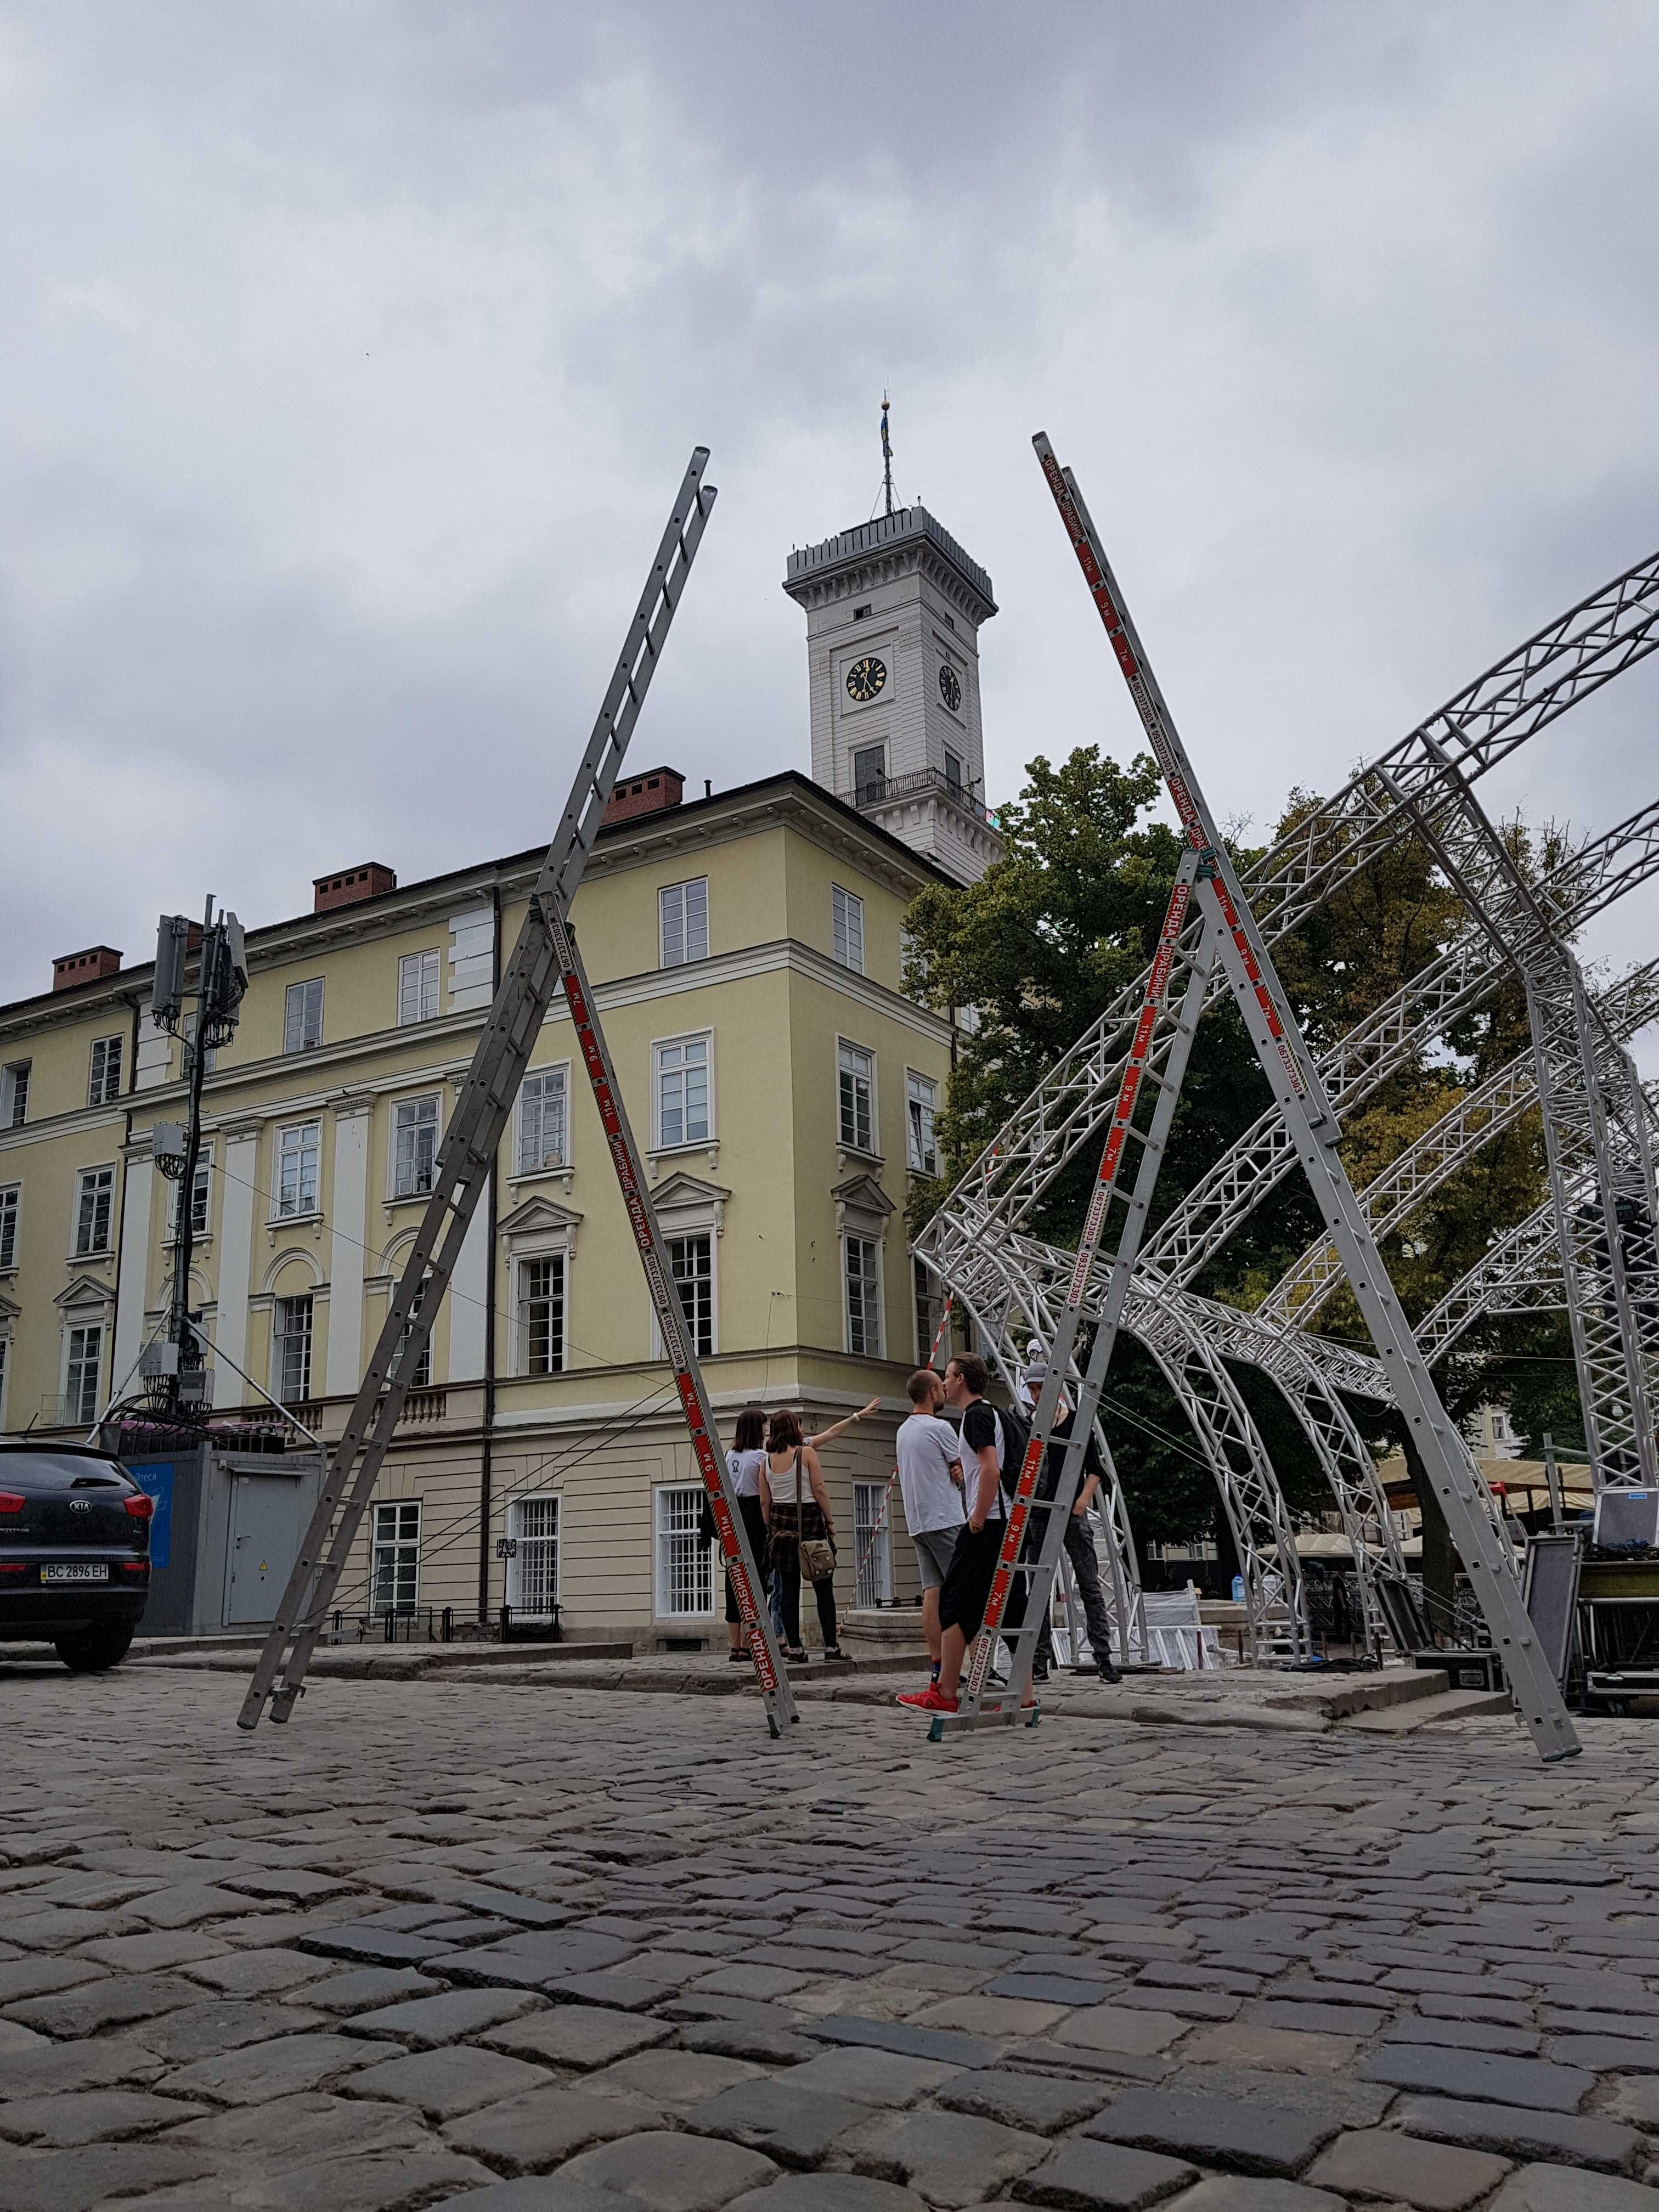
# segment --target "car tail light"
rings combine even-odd
[[[150,1571],[150,1561],[146,1558],[118,1562],[119,1571],[134,1576],[147,1577]]]
[[[0,1574],[13,1574],[21,1575],[27,1572],[27,1562],[7,1562],[0,1561]]]
[[[127,1497],[124,1502],[125,1511],[129,1516],[137,1519],[147,1521],[152,1517],[155,1510],[155,1499],[148,1494],[142,1493]]]
[[[21,1514],[26,1504],[25,1498],[20,1494],[0,1491],[0,1515]]]

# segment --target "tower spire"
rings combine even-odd
[[[890,401],[884,390],[881,408],[881,441],[884,458],[884,514],[890,517],[894,512],[894,500],[892,474],[892,453],[889,433],[889,419]]]

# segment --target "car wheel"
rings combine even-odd
[[[55,1645],[59,1657],[72,1672],[98,1672],[114,1667],[125,1657],[133,1638],[133,1625],[124,1622],[99,1626],[79,1636],[58,1638]]]

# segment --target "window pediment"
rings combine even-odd
[[[109,1285],[87,1275],[74,1277],[63,1291],[57,1295],[54,1303],[64,1310],[90,1306],[106,1307],[112,1303],[113,1294]]]
[[[872,1176],[860,1171],[833,1187],[830,1194],[836,1203],[837,1229],[879,1238],[884,1236],[887,1219],[896,1211],[895,1205]]]
[[[665,1235],[678,1235],[712,1226],[717,1237],[723,1235],[723,1207],[731,1196],[730,1189],[679,1170],[665,1179],[653,1192],[653,1201],[659,1226]]]
[[[528,1198],[499,1219],[498,1232],[514,1243],[530,1237],[565,1234],[572,1239],[584,1216],[541,1194]]]

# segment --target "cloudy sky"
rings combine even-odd
[[[1634,4],[1146,0],[612,5],[43,0],[0,11],[0,996],[43,988],[52,955],[102,939],[147,958],[156,914],[217,893],[252,925],[306,908],[313,873],[374,856],[413,879],[550,833],[686,453],[707,442],[721,498],[637,745],[720,787],[808,757],[802,617],[778,588],[787,550],[867,517],[878,492],[878,403],[891,390],[898,474],[992,573],[1002,611],[981,639],[990,796],[1011,794],[1027,758],[1093,738],[1130,751],[1137,735],[1029,451],[1040,426],[1079,471],[1199,767],[1220,811],[1268,822],[1293,781],[1327,788],[1535,628],[1659,543],[1655,208],[1659,205],[1659,10]],[[1659,793],[1657,653],[1490,779],[1492,803],[1600,830]],[[1635,895],[1591,935],[1592,951],[1627,960],[1656,949],[1659,896]]]

